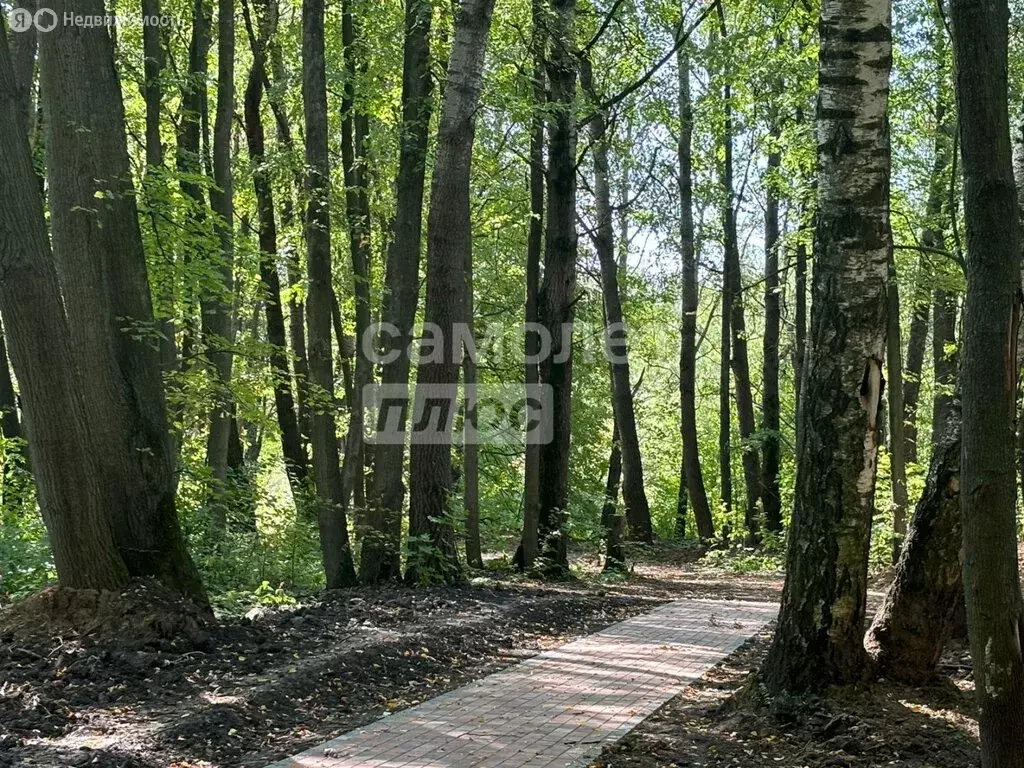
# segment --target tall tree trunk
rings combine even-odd
[[[919,258],[913,299],[914,305],[908,339],[904,387],[904,409],[906,456],[908,461],[916,463],[918,451],[917,419],[921,376],[929,325],[930,303],[939,304],[940,297],[930,298],[928,289],[932,276],[924,258]],[[936,132],[934,142],[934,156],[926,208],[926,225],[921,235],[922,245],[927,248],[945,250],[945,239],[941,221],[951,152],[950,131],[944,103],[940,97],[936,106]],[[934,351],[944,349],[945,344],[954,339],[955,329],[950,331],[949,318],[944,315],[936,315],[933,336],[933,361],[938,361]],[[949,411],[941,411],[938,422],[933,422],[933,438],[940,438]],[[945,41],[945,31],[940,29],[938,39]],[[940,56],[944,59],[944,45],[940,45]],[[952,387],[953,379],[944,379],[945,383]],[[933,440],[933,445],[938,445],[937,440]]]
[[[730,369],[731,347],[731,327],[733,299],[728,279],[723,271],[721,294],[722,313],[721,318],[719,376],[719,446],[720,504],[722,509],[726,514],[727,520],[731,520],[733,490],[732,486],[731,403],[731,378]],[[724,525],[723,537],[727,537],[731,531],[731,522]]]
[[[605,556],[603,571],[607,573],[625,571],[625,554],[622,542],[622,532],[624,517],[617,512],[617,508],[622,467],[622,457],[619,440],[617,422],[614,428],[601,519],[602,530],[605,549]]]
[[[571,429],[572,397],[572,325],[576,295],[576,143],[577,129],[575,117],[576,64],[574,46],[576,0],[550,0],[550,54],[545,58],[549,85],[547,194],[548,205],[543,278],[538,299],[539,322],[551,336],[551,352],[540,362],[540,381],[551,389],[552,405],[550,418],[553,439],[541,447],[539,475],[539,543],[546,573],[556,577],[565,573],[568,567],[566,531],[568,496],[568,469]]]
[[[724,276],[727,283],[732,317],[730,322],[731,342],[730,362],[735,382],[735,396],[742,446],[742,463],[744,474],[746,503],[744,517],[748,541],[758,541],[760,524],[758,505],[760,486],[760,470],[757,450],[750,442],[756,429],[750,373],[737,225],[738,204],[734,186],[733,148],[734,140],[732,110],[732,73],[726,69],[724,73],[723,99],[724,109],[723,144],[724,154],[722,181],[726,198],[723,215],[725,263]],[[730,44],[723,1],[717,5],[722,42]]]
[[[964,535],[964,583],[979,716],[983,768],[1024,766],[1024,659],[1021,654],[1024,617],[1018,568],[1014,428],[1016,413],[1017,366],[1016,347],[1020,308],[1020,242],[1007,105],[1008,11],[1006,0],[954,0],[950,3],[964,182],[964,199],[967,240],[967,293],[964,312],[963,362],[961,372],[963,393],[962,504]]]
[[[117,546],[98,452],[94,450],[71,346],[71,342],[46,231],[43,208],[24,124],[19,91],[8,46],[5,25],[0,21],[0,263],[5,278],[0,282],[0,310],[4,317],[12,362],[17,374],[26,411],[32,415],[25,421],[40,507],[49,535],[58,577],[66,587],[115,589],[126,584],[131,576]]]
[[[386,362],[380,367],[382,387],[408,387],[411,361],[407,351],[412,343],[412,329],[419,297],[419,277],[427,142],[432,111],[430,61],[431,6],[427,0],[406,0],[401,137],[397,186],[397,206],[387,258],[382,323],[387,330],[382,339]],[[364,538],[361,552],[360,575],[364,584],[396,579],[400,576],[402,508],[405,492],[403,477],[405,449],[402,442],[375,445],[373,483],[368,522],[374,533]],[[405,431],[408,419],[407,398],[399,398],[400,426]],[[387,410],[382,408],[377,426],[379,432],[386,427]]]
[[[165,155],[161,137],[161,114],[163,99],[161,79],[166,59],[160,28],[156,25],[146,24],[143,29],[144,79],[142,91],[146,109],[145,130],[145,146],[147,170],[147,180],[154,169],[163,168]],[[163,316],[159,318],[161,335],[159,343],[161,362],[164,372],[169,373],[177,371],[179,364],[174,317],[174,279],[165,279]],[[161,15],[160,0],[142,0],[143,17],[154,18]]]
[[[803,242],[798,242],[795,251],[795,315],[794,319],[795,327],[794,378],[796,410],[796,435],[800,434],[802,422],[802,386],[806,368],[807,332],[807,280],[808,252],[807,245]]]
[[[158,167],[163,165],[164,155],[160,132],[161,121],[162,91],[160,79],[166,58],[161,37],[161,31],[158,25],[146,24],[143,29],[144,79],[142,90],[146,108],[145,133],[145,146],[147,166]],[[142,0],[141,7],[143,16],[147,18],[160,17],[160,0]]]
[[[156,578],[174,590],[205,603],[205,593],[178,526],[173,479],[174,458],[171,448],[159,353],[146,339],[123,329],[153,329],[155,325],[128,156],[123,107],[110,36],[105,28],[78,28],[61,25],[40,38],[40,70],[44,108],[48,117],[46,142],[52,240],[90,432],[102,469],[101,473],[118,548],[131,576]],[[50,6],[61,19],[64,12],[103,15],[102,0],[58,0]]]
[[[202,185],[196,178],[208,172],[207,138],[209,121],[207,84],[209,71],[208,57],[212,42],[212,0],[194,0],[188,59],[188,71],[181,89],[180,123],[177,138],[177,168],[182,177],[180,184],[182,192],[195,206],[198,215],[205,216],[207,206]],[[198,335],[194,290],[187,286],[182,309],[184,318],[181,348],[182,366],[187,365],[194,355],[195,340]],[[186,263],[197,257],[196,253],[186,249],[184,256]]]
[[[903,382],[904,444],[904,453],[907,462],[916,463],[918,459],[918,437],[917,422],[923,365],[928,335],[931,310],[926,284],[929,276],[925,260],[921,257],[918,261],[917,274],[912,297],[913,305],[908,336]]]
[[[418,437],[413,431],[410,461],[410,538],[421,544],[410,553],[406,576],[411,583],[434,582],[452,583],[463,578],[448,503],[452,483],[451,442],[461,348],[457,348],[455,329],[465,316],[465,267],[471,258],[472,240],[470,201],[470,175],[475,123],[494,0],[464,0],[457,14],[438,131],[438,141],[428,223],[427,290],[424,321],[433,326],[442,354],[425,358],[419,365],[417,373],[415,414],[423,414],[428,432]],[[441,418],[435,428],[432,417],[435,407],[440,407]]]
[[[933,307],[933,334],[934,395],[933,406],[932,439],[933,445],[937,445],[943,433],[944,427],[954,406],[954,391],[959,363],[959,357],[956,345],[956,329],[959,312],[957,294],[937,288],[934,292]]]
[[[900,330],[901,308],[894,254],[891,250],[888,269],[889,282],[887,290],[887,331],[886,356],[889,428],[889,443],[892,503],[893,538],[891,555],[893,564],[898,562],[906,530],[906,513],[908,502],[906,467],[904,421],[902,345]]]
[[[593,143],[594,173],[594,192],[597,222],[594,240],[600,264],[602,292],[606,318],[606,350],[611,360],[612,395],[623,467],[623,494],[628,535],[631,539],[650,543],[654,540],[650,510],[644,487],[643,472],[628,359],[628,343],[618,283],[618,266],[615,254],[615,235],[609,176],[609,156],[606,121],[603,113],[599,109],[588,124]],[[580,56],[580,83],[588,97],[597,105],[601,100],[595,88],[589,56]]]
[[[680,370],[681,433],[683,448],[681,487],[685,486],[686,495],[693,510],[698,536],[705,540],[713,539],[715,534],[713,519],[704,483],[700,460],[696,411],[696,372],[697,322],[699,309],[698,268],[695,247],[695,233],[693,213],[693,163],[692,159],[693,109],[690,82],[690,65],[688,49],[685,44],[680,46],[677,59],[679,76],[679,109],[680,129],[678,151],[680,202],[680,244],[682,267],[682,301]]]
[[[810,343],[802,398],[803,420],[798,437],[795,503],[788,539],[787,573],[776,635],[761,672],[770,691],[799,691],[858,680],[864,669],[863,625],[866,607],[868,555],[874,498],[880,408],[882,403],[882,368],[886,337],[886,289],[892,240],[889,218],[890,151],[887,117],[889,72],[891,64],[891,8],[888,0],[825,0],[822,5],[817,126],[818,202]]]
[[[213,148],[214,187],[210,191],[211,208],[217,217],[215,225],[220,247],[219,259],[215,270],[220,282],[211,295],[202,299],[202,328],[206,353],[212,366],[217,388],[216,401],[210,415],[210,428],[207,446],[207,460],[213,479],[215,526],[222,528],[226,522],[225,494],[228,465],[228,452],[232,411],[230,388],[233,366],[233,262],[234,256],[233,233],[233,186],[231,165],[232,153],[232,125],[234,117],[234,61],[235,49],[234,0],[218,0],[217,18],[218,36],[218,60],[217,101],[214,125]]]
[[[962,540],[960,483],[961,423],[957,413],[945,426],[942,441],[935,445],[924,492],[916,508],[893,581],[867,635],[866,646],[881,675],[912,684],[924,683],[933,674],[953,625],[953,621],[963,594],[961,550]]]
[[[272,185],[265,166],[265,135],[260,112],[266,75],[266,49],[276,21],[269,16],[264,18],[261,30],[250,29],[253,60],[244,97],[244,118],[259,222],[260,278],[265,295],[264,310],[268,340],[271,346],[270,363],[274,378],[274,400],[286,472],[297,507],[301,507],[305,480],[308,474],[308,459],[302,445],[291,386],[286,335],[277,262],[278,245],[275,206]],[[246,9],[248,26],[253,26]]]
[[[368,129],[367,117],[355,104],[356,54],[356,32],[350,0],[342,0],[342,40],[344,48],[346,77],[342,101],[342,158],[346,190],[345,196],[350,250],[354,283],[356,348],[355,353],[355,373],[352,394],[349,402],[350,422],[345,444],[343,471],[343,497],[345,504],[353,494],[358,505],[364,499],[364,390],[372,381],[371,362],[365,350],[364,342],[369,332],[371,318],[370,289],[371,224],[367,191],[365,142]]]
[[[463,507],[465,515],[466,537],[465,545],[467,564],[473,568],[483,568],[480,525],[479,470],[479,443],[475,436],[478,425],[478,410],[476,404],[476,391],[478,384],[478,375],[475,342],[472,349],[466,349],[463,354],[463,381],[465,396],[463,455]],[[474,317],[475,307],[472,250],[466,252],[465,279],[465,301],[464,320],[467,326],[465,330],[468,338],[474,339]]]
[[[760,491],[766,530],[776,533],[782,532],[782,515],[779,483],[780,461],[780,404],[779,381],[781,306],[779,271],[779,245],[780,239],[778,181],[777,176],[781,167],[781,154],[776,147],[780,137],[778,128],[773,125],[770,141],[773,148],[768,154],[766,182],[765,245],[765,320],[762,369],[763,384],[762,449]]]
[[[34,25],[30,30],[14,34],[10,42],[10,54],[12,61],[14,83],[17,90],[15,101],[20,123],[20,130],[27,136],[31,136],[34,121],[35,109],[34,99],[37,44],[38,37]],[[12,7],[25,9],[34,15],[38,7],[38,0],[16,0]]]
[[[545,45],[546,36],[544,20],[545,0],[532,0],[532,109],[530,130],[529,169],[530,218],[526,259],[525,320],[525,381],[527,392],[540,383],[539,361],[540,339],[533,330],[539,322],[540,265],[544,243],[544,201],[545,197],[544,136],[544,118],[541,110],[546,100]],[[524,467],[523,530],[518,563],[524,569],[531,569],[539,552],[540,478],[541,444],[529,441],[525,448]]]
[[[324,41],[324,0],[303,0],[303,94],[306,142],[305,152],[307,168],[306,190],[309,200],[306,217],[307,263],[309,285],[307,299],[310,384],[316,388],[317,402],[312,415],[313,468],[318,504],[318,521],[327,588],[332,589],[353,585],[356,579],[349,541],[335,421],[333,360],[331,338],[332,273],[326,83]]]

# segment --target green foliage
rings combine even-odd
[[[24,441],[17,439],[0,438],[0,528],[0,604],[12,599],[23,597],[43,587],[56,576],[45,527],[37,509],[34,485],[26,464],[26,447]]]

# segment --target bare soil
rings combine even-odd
[[[961,641],[952,644],[934,681],[920,688],[880,681],[867,687],[832,690],[827,696],[773,702],[761,697],[750,681],[770,645],[772,630],[768,628],[641,724],[622,741],[606,749],[591,768],[665,768],[669,766],[770,768],[970,768],[980,764],[969,654]]]
[[[461,588],[416,590],[399,587],[339,591],[300,605],[260,611],[250,619],[212,620],[158,600],[155,610],[144,591],[116,598],[104,593],[74,594],[54,589],[8,610],[0,619],[0,766],[98,766],[102,768],[219,768],[263,765],[543,651],[683,596],[775,600],[782,583],[776,575],[738,577],[701,567],[693,550],[647,549],[627,581],[598,579],[596,558],[579,558],[580,579],[567,584],[545,585],[508,573],[493,572]]]

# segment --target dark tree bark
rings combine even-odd
[[[160,78],[166,58],[159,26],[147,24],[143,29],[144,81],[142,88],[146,109],[145,132],[145,146],[147,166],[158,167],[163,165],[164,153],[160,135],[162,96]],[[160,17],[160,0],[142,0],[141,7],[144,17]]]
[[[160,133],[163,96],[161,77],[166,61],[166,55],[159,26],[147,24],[143,29],[144,81],[141,88],[146,108],[145,130],[146,174],[148,182],[154,169],[163,168],[165,155]],[[168,279],[164,288],[164,316],[160,317],[160,354],[162,367],[166,374],[178,370],[179,362],[173,309],[175,300],[173,279]],[[142,14],[148,18],[159,17],[161,13],[160,0],[142,0]],[[154,220],[154,230],[158,226]]]
[[[954,391],[959,364],[956,343],[956,328],[959,315],[957,293],[938,289],[934,292],[933,307],[933,331],[932,335],[934,375],[934,388],[932,436],[933,445],[937,445],[954,403]]]
[[[10,54],[12,61],[14,80],[17,91],[15,100],[19,117],[21,131],[27,136],[31,136],[36,108],[34,103],[37,44],[37,33],[34,27],[28,31],[14,34],[10,42]],[[34,14],[38,7],[38,0],[16,0],[12,6],[16,8],[23,8]]]
[[[787,573],[777,631],[761,674],[770,691],[805,691],[859,679],[864,669],[863,625],[866,607],[868,554],[874,499],[879,419],[882,400],[882,367],[886,337],[886,289],[892,240],[889,219],[890,156],[887,117],[889,72],[891,65],[891,10],[888,0],[825,0],[822,5],[817,124],[818,200],[811,332],[801,404],[803,414],[798,436],[795,502],[788,542]]]
[[[392,360],[381,365],[381,386],[408,386],[411,361],[407,351],[412,343],[412,329],[419,298],[419,278],[427,140],[432,109],[430,63],[431,6],[427,0],[406,0],[401,137],[397,186],[397,205],[387,257],[382,323],[390,332],[382,337],[382,353]],[[371,499],[368,521],[373,533],[364,537],[361,553],[360,574],[364,584],[396,579],[400,576],[402,508],[405,492],[403,476],[405,451],[404,444],[379,444],[375,447]],[[407,401],[400,401],[402,429],[408,424]],[[383,430],[387,413],[381,412],[377,427]]]
[[[906,513],[908,502],[905,449],[906,445],[904,429],[905,421],[902,349],[900,326],[901,311],[899,290],[895,265],[894,252],[890,252],[888,271],[889,281],[887,292],[887,325],[886,362],[889,428],[889,443],[893,526],[892,563],[898,562],[906,531]]]
[[[1017,556],[1015,446],[1017,371],[1016,343],[1020,311],[1020,243],[1007,102],[1008,8],[1006,0],[954,0],[950,3],[963,169],[966,231],[967,292],[964,311],[963,360],[961,375],[963,394],[962,496],[965,597],[978,703],[983,768],[1024,767],[1024,659],[1021,652],[1024,621]]]
[[[781,167],[781,154],[777,149],[780,133],[773,125],[771,140],[773,149],[769,153],[767,161],[765,229],[765,320],[762,369],[763,384],[762,451],[760,490],[765,526],[768,531],[778,533],[782,532],[782,515],[779,483],[780,461],[780,403],[779,380],[781,307],[779,271],[779,202],[776,177]]]
[[[615,254],[615,235],[609,176],[609,153],[605,115],[599,109],[590,121],[589,130],[593,142],[594,192],[597,220],[594,241],[600,264],[602,291],[606,322],[605,345],[611,363],[612,395],[622,463],[623,482],[622,487],[628,535],[631,539],[650,543],[654,540],[650,510],[646,495],[628,358],[628,342],[618,283],[618,266]],[[589,55],[580,56],[580,84],[587,95],[595,104],[601,101],[594,85]]]
[[[576,207],[576,123],[574,111],[576,83],[576,65],[574,47],[576,0],[549,0],[550,50],[545,60],[549,86],[548,119],[548,161],[547,184],[548,214],[545,241],[544,274],[538,298],[539,322],[551,335],[551,352],[540,363],[540,381],[552,389],[551,419],[553,439],[541,447],[539,474],[539,543],[544,571],[553,578],[563,575],[568,569],[567,544],[565,530],[568,499],[568,467],[571,430],[572,394],[572,332],[576,287],[577,230],[575,225]]]
[[[927,273],[924,259],[918,259],[918,274],[915,280],[911,318],[908,336],[903,382],[904,434],[904,451],[907,462],[917,463],[918,459],[918,438],[917,421],[923,365],[929,330],[931,309],[926,287]]]
[[[808,252],[807,245],[803,242],[799,242],[795,250],[795,293],[794,298],[795,310],[794,325],[795,323],[794,378],[795,391],[797,434],[801,432],[802,416],[802,387],[806,366],[807,332],[807,278]]]
[[[265,164],[265,134],[260,110],[266,78],[266,56],[268,42],[274,32],[276,19],[269,14],[265,15],[259,31],[253,28],[246,9],[253,57],[244,98],[244,119],[255,193],[259,226],[260,259],[259,264],[260,277],[265,296],[263,301],[268,340],[271,346],[270,363],[274,378],[274,400],[286,471],[297,507],[301,506],[308,469],[308,458],[303,447],[297,419],[288,363],[288,350],[277,262],[278,243],[275,204],[272,186]]]
[[[692,159],[693,107],[690,84],[690,64],[687,46],[682,45],[678,54],[680,135],[678,149],[680,204],[680,231],[682,274],[682,303],[680,369],[681,427],[683,450],[681,488],[685,486],[686,494],[693,511],[698,536],[705,540],[713,539],[715,534],[713,519],[704,483],[700,460],[696,411],[696,377],[697,319],[699,308],[698,278],[693,211],[693,163]]]
[[[234,211],[232,169],[232,123],[234,116],[234,61],[235,49],[234,0],[217,0],[218,52],[217,102],[214,123],[213,146],[213,186],[210,191],[211,208],[216,216],[215,227],[218,236],[220,251],[215,271],[220,282],[211,295],[204,296],[201,302],[203,340],[207,358],[211,364],[218,391],[217,400],[210,415],[210,428],[207,445],[207,463],[211,470],[213,481],[215,525],[222,530],[226,522],[226,509],[222,495],[226,490],[228,463],[228,448],[231,426],[231,396],[229,391],[233,368],[233,291],[234,287],[233,266],[234,257],[233,228]]]
[[[196,178],[209,172],[207,140],[209,121],[207,84],[209,72],[208,56],[212,43],[212,0],[194,0],[188,60],[188,71],[182,86],[176,162],[179,173],[184,175],[179,184],[183,194],[191,200],[200,216],[204,216],[207,209],[203,186]],[[194,357],[194,345],[199,332],[195,298],[193,289],[187,288],[182,310],[184,318],[181,348],[183,367]],[[186,263],[199,255],[187,249],[183,255]]]
[[[307,168],[306,190],[309,200],[306,216],[307,264],[309,285],[307,300],[310,384],[316,388],[317,401],[312,414],[313,469],[318,503],[318,522],[327,588],[331,589],[354,585],[356,578],[348,536],[346,509],[340,469],[335,419],[333,360],[331,338],[331,309],[332,305],[330,203],[325,60],[324,53],[324,0],[303,0],[303,92],[306,144],[305,152]]]
[[[893,581],[867,635],[866,646],[875,663],[879,674],[911,684],[921,684],[932,676],[952,629],[954,618],[963,595],[961,550],[962,540],[960,485],[961,423],[958,413],[947,424],[942,440],[934,448],[924,492],[916,508]]]
[[[0,270],[0,311],[4,316],[11,357],[19,382],[25,407],[31,415],[26,424],[39,502],[61,583],[69,587],[117,589],[127,583],[131,575],[118,550],[98,453],[93,449],[55,269],[45,227],[43,207],[34,170],[4,23],[0,20]]]
[[[305,315],[305,305],[293,291],[288,303],[288,334],[292,352],[292,365],[300,442],[303,455],[309,456],[311,417],[309,403],[309,373],[306,348]],[[282,93],[271,87],[265,78],[268,101],[275,119],[277,139],[284,150],[290,155],[294,152],[294,143]],[[276,33],[279,10],[277,0],[268,0],[266,10],[275,33],[268,38],[267,62],[270,66],[274,83],[282,83],[286,78],[283,58]],[[283,227],[290,228],[293,223],[295,206],[292,191],[304,189],[305,179],[302,171],[296,166],[293,170],[293,189],[289,189],[283,200],[281,220]],[[300,257],[291,253],[285,261],[288,284],[293,287],[305,281]]]
[[[474,393],[478,384],[478,375],[475,345],[474,349],[465,349],[463,356],[463,383],[466,394],[465,401],[463,455],[463,507],[465,515],[466,537],[465,544],[467,564],[473,568],[483,568],[480,523],[479,474],[479,442],[474,436],[478,426],[478,413]],[[468,337],[474,338],[474,313],[475,309],[472,250],[466,253],[465,278],[465,299],[464,320]]]
[[[526,259],[525,316],[527,330],[525,336],[525,383],[528,390],[541,382],[538,358],[540,340],[533,330],[539,322],[540,265],[544,244],[545,169],[544,164],[544,118],[541,111],[546,99],[545,25],[543,21],[545,10],[545,0],[532,0],[532,111],[530,128],[529,173],[530,218]],[[525,448],[524,468],[523,531],[517,562],[524,569],[532,568],[539,551],[540,481],[541,445],[530,441]]]
[[[728,519],[731,519],[733,490],[732,486],[731,443],[731,377],[730,373],[732,304],[733,300],[728,278],[723,274],[721,293],[722,314],[721,319],[719,377],[719,432],[718,449],[720,484],[720,504]],[[727,523],[722,532],[723,536],[727,536],[732,525]]]
[[[118,548],[131,576],[155,578],[174,590],[205,603],[205,593],[178,526],[173,481],[174,460],[169,433],[159,354],[146,337],[155,327],[124,129],[124,113],[110,36],[105,28],[76,28],[61,25],[40,38],[40,70],[43,105],[48,118],[46,143],[52,244],[63,294],[84,405]],[[103,15],[101,0],[55,2],[50,5],[60,19],[65,12]]]
[[[345,55],[345,82],[342,101],[342,161],[346,186],[345,199],[355,298],[355,328],[356,338],[354,383],[349,401],[350,421],[345,446],[342,478],[344,503],[353,495],[360,506],[364,498],[364,415],[363,392],[372,379],[372,367],[363,343],[369,331],[371,319],[370,290],[371,224],[367,191],[365,142],[368,130],[367,116],[355,104],[356,57],[356,29],[351,7],[351,0],[342,0],[342,39]]]
[[[938,304],[940,298],[937,294],[934,299],[928,294],[933,275],[924,258],[919,258],[913,298],[914,306],[908,339],[904,387],[904,409],[906,456],[908,461],[916,463],[918,452],[917,419],[919,407],[920,384],[928,332],[929,318],[931,311],[930,303]],[[946,245],[941,218],[943,209],[951,149],[950,132],[944,103],[941,97],[936,106],[936,133],[934,141],[934,157],[926,209],[927,224],[921,235],[921,243],[925,247],[944,251]],[[938,324],[933,332],[933,361],[937,360],[935,352],[941,338],[942,350],[947,341],[952,341],[955,331],[949,331],[948,317],[936,315],[935,320]],[[949,411],[939,412],[939,421],[933,423],[933,437],[940,437]],[[939,35],[939,41],[945,41],[945,34],[943,29]],[[952,379],[944,379],[945,383],[952,387]],[[955,377],[955,366],[951,373]]]
[[[414,426],[410,459],[410,538],[420,540],[411,550],[405,578],[412,583],[433,582],[452,583],[463,578],[448,503],[452,481],[451,440],[461,349],[457,348],[455,327],[465,317],[465,267],[471,258],[470,175],[475,123],[494,0],[464,0],[457,14],[438,131],[438,142],[428,222],[427,287],[424,321],[433,325],[442,354],[426,357],[418,366],[415,414],[423,414],[423,422]],[[417,440],[416,428],[425,424],[430,433]],[[432,415],[440,405],[441,419],[435,426]]]
[[[605,556],[603,571],[608,573],[625,571],[625,554],[622,541],[622,532],[624,517],[618,513],[617,508],[622,467],[622,456],[618,439],[618,427],[616,422],[613,433],[601,520],[604,542]]]
[[[729,358],[735,383],[735,397],[742,448],[742,465],[744,474],[746,502],[744,518],[748,541],[756,542],[760,534],[758,502],[760,489],[760,467],[756,448],[749,443],[756,429],[751,383],[737,226],[737,200],[734,183],[734,133],[732,111],[732,73],[727,70],[724,74],[723,97],[724,110],[723,143],[724,153],[722,182],[726,200],[723,212],[724,244],[724,278],[727,283],[730,313],[731,348]],[[722,42],[729,42],[723,1],[717,4]]]

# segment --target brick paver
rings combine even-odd
[[[559,648],[538,655],[512,667],[341,736],[267,768],[550,768],[583,764],[598,754],[603,744],[616,741],[664,703],[751,637],[777,614],[777,605],[751,602],[686,600],[670,603]]]

